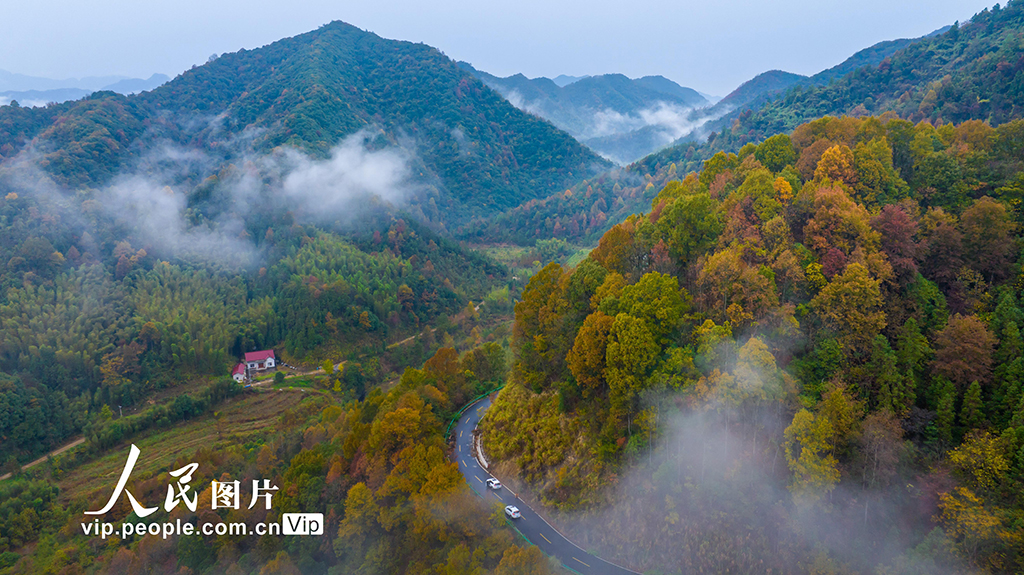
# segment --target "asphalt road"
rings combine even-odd
[[[486,480],[493,476],[481,466],[472,454],[473,432],[482,416],[491,405],[490,397],[485,399],[466,410],[453,431],[456,442],[455,454],[460,470],[471,488],[487,501],[498,500],[504,505],[514,505],[519,508],[522,517],[513,521],[514,525],[527,540],[536,545],[546,554],[558,558],[562,564],[584,575],[636,575],[635,572],[616,566],[586,552],[561,535],[538,514],[505,487],[498,490],[487,489]]]

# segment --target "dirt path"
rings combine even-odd
[[[29,463],[20,468],[24,470],[45,462],[50,457],[54,457],[63,453],[85,442],[85,438],[81,437],[68,444],[61,447],[40,458]],[[5,480],[11,477],[12,473],[8,473],[0,476],[0,481]]]

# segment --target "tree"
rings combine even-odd
[[[920,247],[914,238],[917,232],[918,225],[902,206],[891,204],[883,207],[880,213],[871,220],[871,225],[880,235],[880,248],[887,256],[897,282],[900,286],[906,286],[915,280],[918,272],[917,261],[921,253]]]
[[[760,319],[770,310],[778,305],[778,296],[772,277],[770,268],[752,265],[743,259],[744,248],[740,245],[735,244],[715,253],[706,260],[701,267],[697,279],[697,291],[701,294],[699,299],[704,311],[713,313],[713,317],[723,321],[726,317],[728,308],[736,303],[754,320]]]
[[[964,396],[960,414],[960,422],[968,429],[976,429],[981,427],[985,419],[983,411],[982,392],[979,383],[975,380],[969,386]]]
[[[634,317],[644,320],[660,343],[665,344],[669,335],[677,329],[682,317],[689,309],[689,295],[679,287],[678,279],[673,276],[656,272],[651,272],[646,274],[635,284],[624,287],[619,298],[619,310]]]
[[[825,180],[833,182],[842,182],[849,186],[854,186],[858,183],[857,174],[854,168],[854,154],[846,145],[840,144],[826,149],[817,164],[814,175],[815,180]]]
[[[663,237],[668,239],[668,245],[671,255],[684,266],[688,265],[714,245],[724,228],[721,214],[718,210],[719,204],[707,192],[680,196],[673,201],[662,213],[656,224]]]
[[[1003,439],[992,435],[986,431],[975,430],[969,434],[961,445],[949,453],[949,461],[960,476],[964,480],[976,491],[986,493],[996,488],[1005,478],[1011,466],[1004,455],[1005,449]]]
[[[946,327],[935,335],[935,357],[931,365],[933,374],[947,378],[960,388],[965,388],[971,382],[976,380],[985,385],[990,380],[993,349],[996,339],[978,317],[973,315],[963,316],[957,313],[949,321]]]
[[[975,269],[984,275],[990,283],[1004,278],[1008,275],[1010,259],[1014,244],[1011,234],[1014,224],[1004,204],[986,196],[977,200],[962,214],[960,224],[963,231],[963,247],[968,260]]]
[[[515,307],[515,322],[513,326],[512,346],[516,357],[512,372],[515,379],[539,392],[551,383],[560,379],[565,369],[565,359],[572,341],[565,322],[567,303],[564,297],[563,285],[564,271],[558,263],[550,263],[533,276],[523,293],[523,298]]]
[[[787,166],[795,163],[797,156],[789,136],[785,134],[778,134],[767,139],[758,146],[755,152],[755,158],[771,172],[777,173]]]
[[[826,326],[835,332],[844,347],[856,352],[866,352],[874,338],[886,325],[885,313],[881,309],[881,295],[879,287],[880,281],[871,279],[866,268],[858,263],[851,263],[846,268],[842,275],[836,277],[815,296],[811,303],[811,307],[818,315]]]
[[[321,368],[326,375],[330,376],[334,374],[335,369],[335,365],[333,361],[329,359],[325,359],[321,364]]]
[[[531,545],[524,547],[513,545],[506,549],[493,575],[547,575],[551,572],[544,555],[537,546]]]
[[[953,383],[946,379],[940,377],[934,384],[938,389],[936,424],[940,439],[947,444],[952,443],[952,436],[955,413],[955,403],[958,395],[956,387]]]
[[[576,337],[574,344],[567,357],[567,362],[572,373],[580,387],[584,398],[601,393],[605,386],[604,375],[606,363],[606,353],[609,333],[616,319],[597,311],[586,318]]]
[[[818,416],[828,419],[831,424],[831,433],[828,438],[831,455],[842,454],[845,450],[846,446],[856,431],[864,414],[864,403],[856,400],[851,397],[845,385],[841,382],[837,382],[822,395],[822,399],[818,406]]]
[[[888,486],[896,475],[902,443],[903,431],[899,421],[893,413],[885,410],[872,413],[864,420],[863,429],[858,441],[861,453],[865,461],[863,472],[865,485],[872,488],[880,486]]]
[[[1021,536],[1012,532],[1004,527],[996,509],[986,508],[984,501],[969,488],[961,486],[949,493],[945,493],[940,496],[939,506],[943,523],[950,534],[957,539],[971,561],[978,561],[979,552],[983,545],[989,543],[998,543],[999,547],[1011,549],[1021,544]],[[990,567],[1000,567],[1001,562],[997,556],[992,558],[997,562]]]
[[[906,196],[908,189],[906,184],[895,171],[892,159],[892,151],[886,138],[882,136],[858,143],[853,152],[856,180],[853,186],[855,199],[869,207],[889,204]]]
[[[873,390],[878,408],[891,411],[895,415],[901,416],[907,413],[914,404],[916,397],[914,386],[914,380],[897,368],[897,357],[884,336],[880,334],[873,339],[871,356],[867,365],[868,372],[874,380]]]
[[[823,416],[816,417],[808,410],[802,409],[795,414],[791,424],[785,429],[785,455],[789,466],[794,476],[789,488],[798,502],[814,502],[833,489],[839,480],[839,473],[836,460],[830,453],[829,438],[832,434],[832,426],[827,417]]]
[[[901,372],[914,379],[915,387],[921,383],[920,377],[924,370],[933,352],[925,336],[921,333],[916,318],[910,317],[903,325],[897,337],[896,352],[897,364]]]
[[[616,316],[610,331],[606,353],[607,366],[606,377],[614,398],[629,400],[646,387],[648,376],[661,350],[654,335],[645,321],[621,312]]]
[[[853,201],[840,186],[823,186],[814,193],[814,213],[803,229],[805,243],[821,257],[831,248],[836,248],[849,257],[858,247],[869,253],[877,251],[880,239],[879,233],[871,228],[869,215],[865,208]]]
[[[949,288],[955,280],[957,274],[963,265],[963,258],[962,235],[950,218],[946,217],[941,209],[934,209],[929,211],[923,223],[925,228],[924,252],[921,270],[926,277],[936,282],[945,289]],[[929,225],[928,219],[935,221],[934,226]]]

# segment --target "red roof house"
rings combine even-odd
[[[262,370],[274,368],[276,365],[276,358],[273,350],[261,350],[263,351],[247,352],[245,355],[245,363],[249,369],[256,370]]]
[[[245,379],[246,371],[246,364],[242,363],[238,363],[232,372],[232,378],[237,382],[241,383]]]

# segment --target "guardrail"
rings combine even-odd
[[[461,416],[466,410],[481,400],[505,387],[505,383],[479,396],[468,403],[455,414],[450,421],[446,429],[444,436],[446,444],[450,439],[450,431],[452,426]]]

